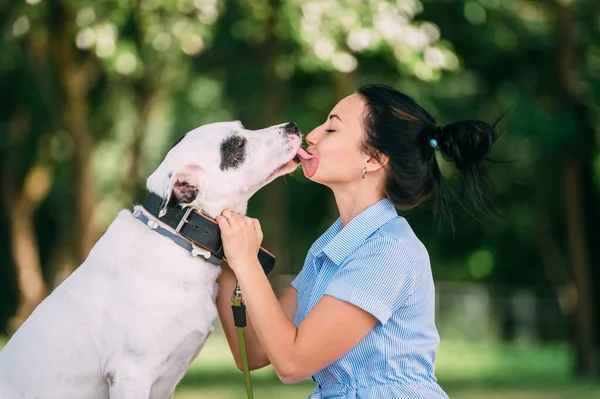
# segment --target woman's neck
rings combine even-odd
[[[356,216],[370,206],[385,198],[385,195],[373,187],[367,188],[361,185],[356,187],[332,188],[341,218],[343,227],[345,226]]]

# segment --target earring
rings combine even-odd
[[[362,170],[362,178],[364,179],[367,173],[367,170],[365,165]]]

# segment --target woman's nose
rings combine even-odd
[[[317,136],[316,131],[318,129],[313,129],[309,134],[305,136],[305,140],[308,145],[315,145]]]

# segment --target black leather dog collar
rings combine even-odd
[[[160,210],[163,200],[160,196],[150,193],[142,203],[142,206],[157,219],[171,227],[181,236],[195,245],[211,253],[211,258],[216,257],[221,261],[224,260],[224,256],[219,226],[214,220],[190,208],[179,208],[181,207],[167,208],[165,215],[159,218]],[[258,254],[258,259],[266,275],[274,269],[276,257],[261,247]]]

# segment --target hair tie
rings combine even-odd
[[[438,142],[435,138],[431,138],[429,141],[429,144],[432,148],[437,149],[438,147]]]

